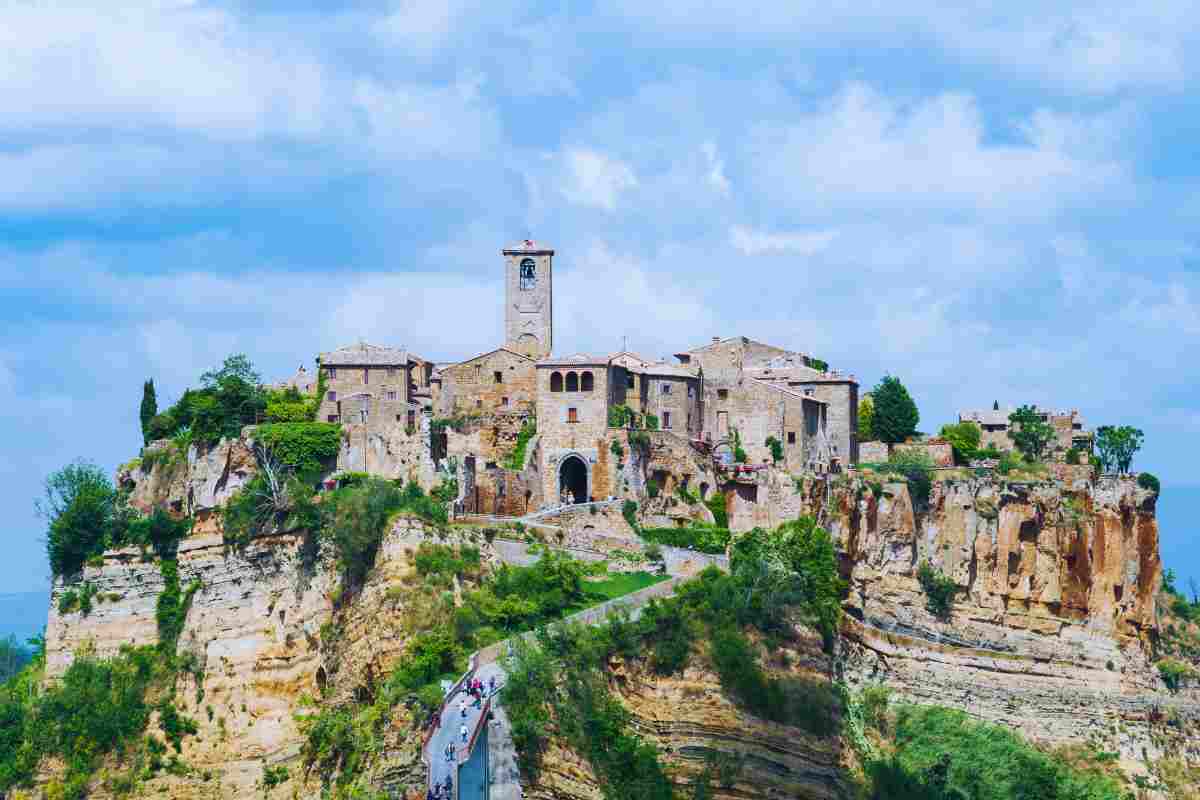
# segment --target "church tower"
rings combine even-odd
[[[552,301],[552,259],[555,251],[528,239],[502,250],[505,259],[506,279],[505,348],[538,359],[549,356],[552,350],[553,324]]]

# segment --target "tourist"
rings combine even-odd
[[[496,680],[494,675],[489,677],[488,688],[488,696],[494,696],[496,690],[495,681]]]
[[[462,742],[466,743],[468,739],[468,727],[463,723],[460,727],[460,733],[462,738]]]
[[[464,719],[467,715],[467,702],[465,698],[462,698],[459,705],[461,715]]]

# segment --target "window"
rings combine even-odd
[[[509,398],[507,397],[502,397],[501,400],[501,406],[504,407],[508,407],[509,405]]]
[[[671,420],[671,411],[663,411],[662,424],[664,429],[669,429],[672,427]]]
[[[338,415],[334,414],[329,414],[331,415],[327,415],[327,421],[331,423],[340,421]]]
[[[720,400],[724,400],[728,399],[728,389],[719,389],[717,393]]]
[[[364,368],[363,371],[363,381],[362,379],[363,384],[369,384],[369,368]]]
[[[550,384],[550,392],[563,392],[563,378],[562,374],[558,372],[551,373]]]
[[[589,371],[582,372],[581,381],[581,391],[586,392],[592,392],[594,388],[594,378],[593,373]]]
[[[502,371],[494,371],[493,375],[494,377],[494,383],[499,384],[503,383],[503,375]]]
[[[408,427],[412,428],[416,428],[416,413],[414,409],[409,409],[407,413],[407,421]]]
[[[787,443],[790,445],[794,445],[796,442],[796,433],[793,431],[789,431],[787,434]]]
[[[689,399],[694,399],[694,386],[689,384],[687,388],[687,395]]]
[[[664,382],[662,386],[661,394],[666,395],[671,394],[671,388],[672,388],[670,383]]]
[[[401,416],[400,414],[396,414],[395,416],[395,420],[398,424],[401,420]]]
[[[574,372],[568,372],[566,378],[566,392],[579,392],[578,374]]]
[[[395,401],[397,398],[397,392],[393,391],[386,391],[386,399],[390,401]]]
[[[576,423],[579,421],[578,416],[578,409],[574,407],[568,407],[567,422],[570,423]]]
[[[337,395],[336,391],[328,391],[326,397],[328,401],[333,402],[337,401]]]
[[[531,258],[525,258],[520,263],[520,289],[524,291],[533,289],[536,285],[536,262]]]
[[[475,404],[476,408],[481,408],[482,406],[482,400],[480,399],[476,399]]]
[[[336,378],[336,368],[332,367],[328,367],[326,371],[327,377],[331,379]]]
[[[627,388],[631,389],[635,388],[635,377],[633,373],[627,373]]]

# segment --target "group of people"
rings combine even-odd
[[[443,783],[436,784],[427,790],[427,800],[450,800],[453,796],[452,790],[453,786],[453,780],[448,773]]]

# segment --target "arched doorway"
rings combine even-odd
[[[588,470],[586,462],[577,455],[570,455],[563,459],[559,469],[559,485],[560,497],[566,498],[568,491],[576,504],[589,501]]]

